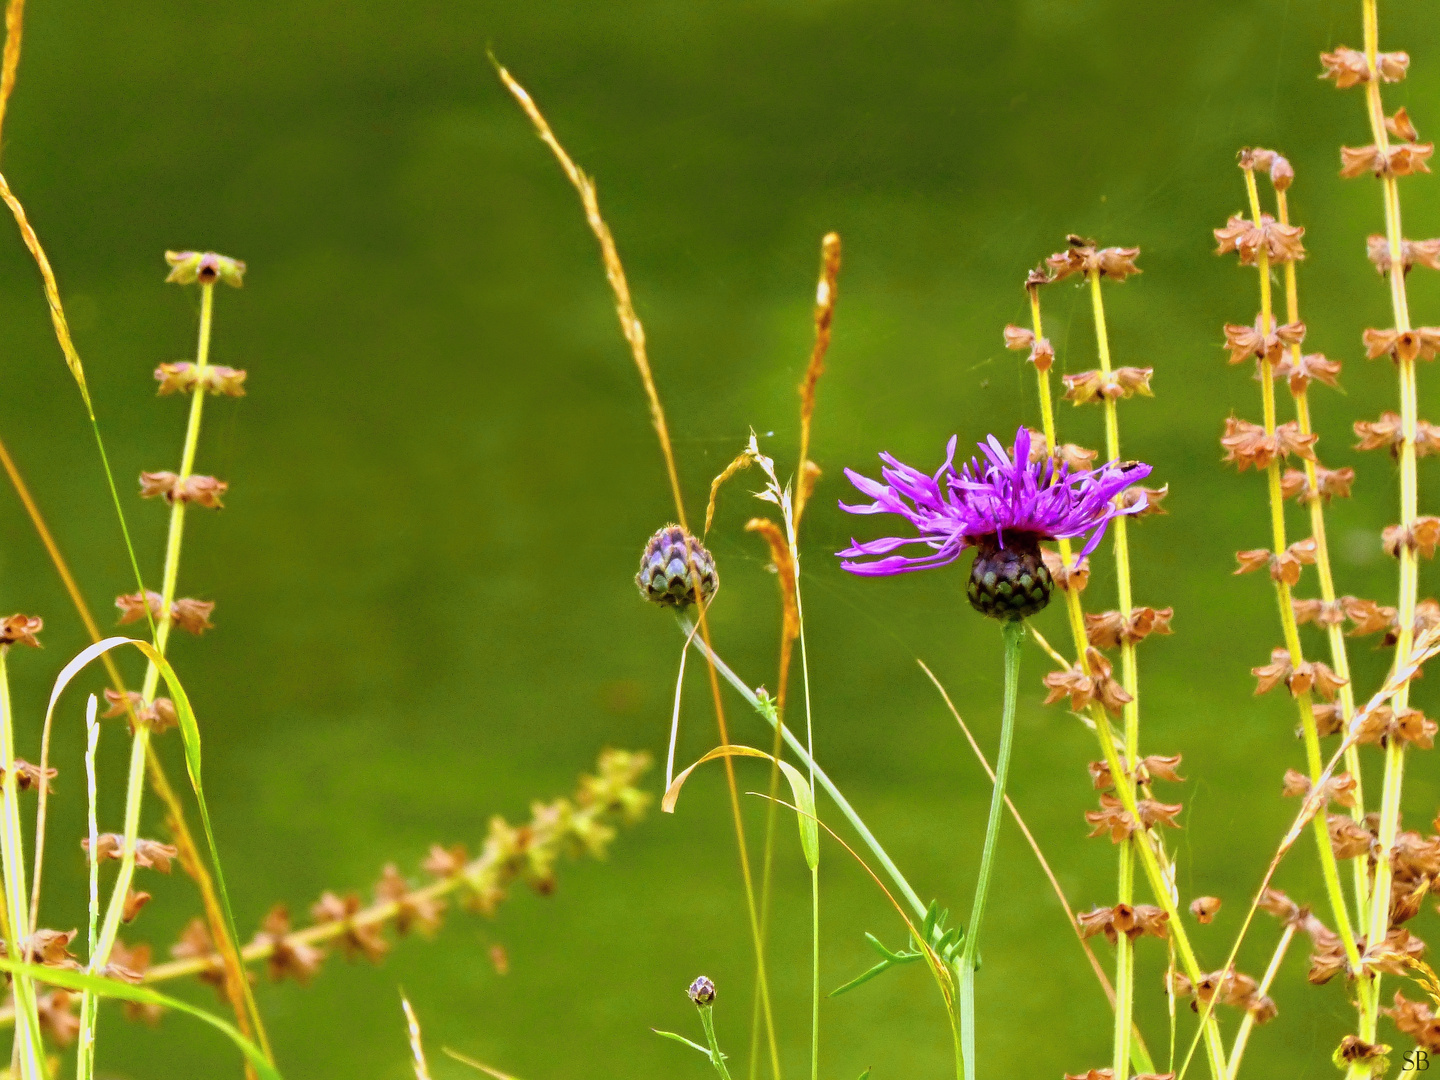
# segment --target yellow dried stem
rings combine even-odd
[[[610,230],[600,213],[595,183],[575,164],[556,137],[542,113],[528,93],[503,66],[496,64],[499,77],[531,121],[538,135],[553,153],[566,176],[579,194],[587,221],[600,246],[607,278],[615,297],[617,313],[623,335],[629,345],[650,407],[652,423],[658,436],[680,523],[687,528],[679,479],[667,424],[652,374],[647,352],[644,327],[634,310],[625,272]]]
[[[758,533],[767,544],[776,573],[781,594],[783,615],[782,632],[786,640],[792,641],[799,636],[800,629],[799,616],[796,600],[795,573],[789,545],[783,531],[778,524],[768,518],[753,518],[745,524],[746,531]]]
[[[821,269],[817,287],[814,317],[815,339],[809,364],[799,389],[801,399],[799,468],[802,481],[798,486],[795,500],[794,521],[797,531],[814,481],[805,482],[810,465],[809,452],[816,387],[824,368],[825,357],[830,343],[832,322],[837,295],[837,281],[841,263],[841,241],[838,233],[829,232],[821,240]]]
[[[719,492],[722,486],[734,476],[754,463],[754,458],[748,447],[734,459],[712,480],[706,512],[704,531],[707,535],[713,523]]]
[[[529,93],[496,61],[497,74],[534,126],[539,137],[549,148],[580,197],[586,219],[599,244],[608,281],[614,295],[621,329],[630,349],[642,383],[663,456],[679,523],[688,529],[686,513],[667,422],[650,367],[643,326],[635,312],[625,273],[612,235],[600,212],[595,184],[570,158]],[[766,1022],[767,1037],[772,1073],[777,1080],[781,1075],[778,1046],[765,968],[761,930],[733,762],[727,756],[723,761],[737,844],[738,854]],[[718,676],[713,663],[706,664],[721,745],[730,744]],[[705,606],[699,604],[697,620],[703,643],[713,652]]]

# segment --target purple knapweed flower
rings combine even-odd
[[[1002,618],[1022,618],[1043,608],[1050,598],[1051,578],[1040,556],[1039,541],[1087,537],[1079,558],[1094,550],[1111,518],[1144,510],[1145,499],[1122,509],[1114,498],[1127,487],[1149,475],[1151,466],[1138,462],[1113,462],[1092,470],[1073,471],[1049,457],[1030,462],[1031,433],[1021,427],[1009,452],[993,435],[978,447],[983,454],[956,471],[953,462],[958,439],[949,440],[945,464],[931,477],[882,452],[884,484],[847,469],[846,473],[856,488],[876,501],[861,505],[840,505],[848,512],[860,514],[897,513],[913,525],[920,535],[887,537],[853,544],[839,553],[843,569],[862,576],[882,576],[949,565],[969,546],[978,548],[969,588],[971,603],[984,613]],[[915,543],[931,549],[922,555],[892,554]]]

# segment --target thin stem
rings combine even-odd
[[[1348,961],[1356,971],[1359,967],[1360,955],[1329,833],[1326,816],[1323,812],[1314,816],[1313,825],[1322,872],[1332,912]],[[1279,456],[1270,461],[1266,471],[1272,549],[1277,556],[1286,550],[1286,533]],[[1294,694],[1300,719],[1310,780],[1317,782],[1323,768],[1311,695],[1307,690]],[[1304,661],[1289,585],[1277,576],[1273,581],[1285,645],[1293,667],[1299,667]],[[1260,331],[1268,336],[1275,328],[1268,251],[1262,243],[1257,252],[1257,267],[1260,289]],[[1264,429],[1267,436],[1274,437],[1277,427],[1273,366],[1266,352],[1258,359]],[[1262,214],[1256,180],[1252,169],[1244,169],[1243,173],[1253,218],[1258,224]],[[1363,982],[1357,983],[1357,996],[1364,1009],[1370,995]]]
[[[1270,961],[1257,989],[1257,997],[1266,996],[1297,930],[1293,923],[1287,923]],[[1228,1080],[1235,1080],[1252,1030],[1256,1023],[1254,1011],[1247,1010],[1235,1037],[1229,1061]]]
[[[1314,459],[1304,458],[1301,462],[1308,483],[1309,495],[1307,508],[1316,549],[1316,567],[1321,589],[1321,600],[1331,608],[1337,599],[1330,556],[1323,500],[1319,491],[1317,468]],[[1326,627],[1332,666],[1341,682],[1338,694],[1344,726],[1348,729],[1355,712],[1354,691],[1343,628],[1331,620]],[[1358,746],[1347,747],[1345,758],[1347,770],[1354,779],[1354,804],[1350,809],[1352,818],[1363,825],[1366,815],[1362,774]],[[1296,259],[1284,263],[1287,323],[1300,323]],[[1366,912],[1368,903],[1369,883],[1366,858],[1351,859],[1353,888],[1357,912]],[[1301,435],[1313,434],[1307,390],[1290,385]],[[1290,225],[1287,190],[1276,189],[1277,219],[1283,225]],[[1292,365],[1298,368],[1302,357],[1301,344],[1296,340],[1290,347]]]
[[[1368,913],[1367,941],[1378,945],[1388,935],[1393,874],[1390,856],[1398,833],[1405,760],[1404,740],[1392,739],[1386,748],[1377,840],[1377,859]],[[1402,434],[1399,450],[1400,478],[1400,524],[1405,530],[1413,525],[1417,512],[1416,437],[1418,414],[1415,360],[1401,358],[1397,360]],[[1389,282],[1395,330],[1403,332],[1411,329],[1405,281],[1400,201],[1396,179],[1390,175],[1381,179],[1387,243],[1390,255]],[[1367,113],[1374,141],[1383,154],[1389,146],[1376,62],[1379,30],[1376,0],[1362,0],[1364,49],[1371,77],[1365,83]],[[1407,543],[1400,548],[1395,665],[1400,665],[1411,650],[1418,587],[1416,553]],[[1369,985],[1369,1000],[1362,1009],[1360,1038],[1374,1042],[1377,1028],[1381,972],[1361,971],[1357,986]],[[1409,681],[1396,692],[1392,705],[1398,715],[1408,707]]]
[[[722,1080],[732,1080],[725,1064],[725,1058],[719,1047],[714,1028],[713,1017],[713,1006],[701,1006],[699,1010],[701,1022],[705,1032],[710,1052],[710,1061]]]
[[[3,871],[8,944],[13,955],[28,957],[28,942],[24,940],[29,923],[25,876],[24,843],[20,820],[12,705],[7,670],[8,646],[0,646],[0,770],[4,770],[0,782],[0,815],[0,867]],[[17,1028],[15,1047],[24,1080],[43,1080],[45,1073],[34,982],[30,977],[16,974],[12,987],[18,1015],[23,1019]]]
[[[923,919],[927,909],[894,862],[849,802],[820,766],[809,755],[804,744],[786,727],[778,722],[750,688],[714,651],[708,643],[696,637],[691,645],[702,652],[721,676],[735,688],[760,717],[774,728],[778,727],[786,744],[808,768],[812,768],[817,782],[831,797],[837,807],[884,869],[886,873],[919,918]],[[678,616],[677,621],[683,634],[689,635],[693,625],[686,616]]]
[[[974,1080],[976,1070],[974,977],[980,929],[992,874],[1000,821],[1003,815],[1005,790],[1013,742],[1021,646],[1025,632],[1023,621],[1013,620],[1002,623],[1004,647],[1004,691],[999,748],[979,872],[969,920],[965,930],[965,942],[960,960],[960,1011],[965,1080]]]
[[[819,1080],[819,1030],[821,990],[820,985],[820,918],[818,864],[811,869],[812,917],[812,1028],[811,1050],[812,1062],[811,1074],[812,1080]]]
[[[1133,944],[1127,936],[1121,935],[1116,942],[1116,985],[1117,1001],[1113,1045],[1113,1080],[1127,1080],[1130,1061],[1131,1018],[1133,1010]],[[1138,667],[1134,642],[1121,639],[1122,683],[1129,697],[1123,708],[1125,751],[1127,761],[1133,763],[1139,760],[1139,702]],[[1133,606],[1127,518],[1120,515],[1112,523],[1117,581],[1118,612],[1124,621],[1130,618]],[[1102,371],[1109,374],[1112,365],[1099,271],[1088,273],[1099,360]],[[1119,846],[1117,874],[1118,903],[1133,903],[1133,846],[1127,841]],[[1104,401],[1107,460],[1120,460],[1120,450],[1117,402],[1107,397]]]

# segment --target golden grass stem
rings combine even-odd
[[[579,195],[589,227],[599,243],[608,282],[613,292],[622,333],[629,345],[649,406],[653,425],[660,444],[679,524],[688,529],[684,500],[667,423],[648,358],[644,328],[634,309],[626,275],[609,227],[601,216],[595,182],[573,162],[528,92],[496,61],[497,75],[525,113],[541,139],[553,153],[566,176]],[[780,1080],[781,1070],[753,880],[733,763],[727,756],[724,763],[745,893],[747,912],[758,971],[773,1077]],[[730,744],[718,679],[712,663],[708,674],[721,745]],[[698,622],[703,642],[711,649],[710,633],[703,603],[699,607]]]

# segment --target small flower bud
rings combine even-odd
[[[198,282],[209,286],[218,280],[237,288],[242,286],[246,265],[243,261],[209,252],[202,253],[192,251],[176,252],[166,251],[165,258],[171,269],[166,279],[167,283],[189,284]]]
[[[708,601],[718,589],[718,577],[713,557],[697,539],[681,526],[672,524],[657,531],[650,539],[642,555],[640,568],[635,580],[642,596],[651,602],[663,606],[685,608],[702,599]]]
[[[716,995],[716,989],[714,984],[709,978],[702,975],[696,978],[689,987],[687,992],[690,999],[696,1006],[701,1007],[709,1006],[714,1002]]]

